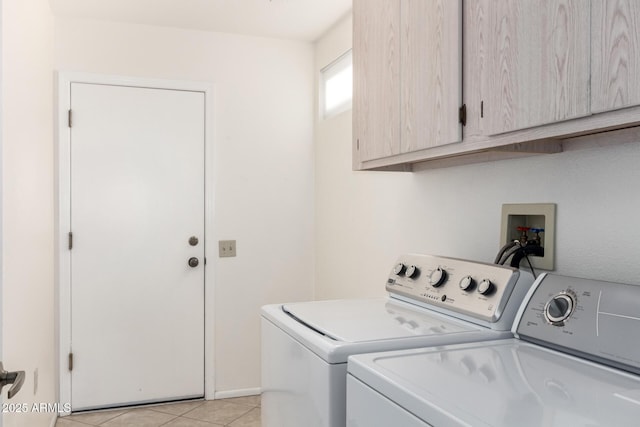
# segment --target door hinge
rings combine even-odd
[[[461,123],[463,127],[464,126],[466,125],[466,104],[464,104],[460,107],[459,112],[459,123]]]
[[[71,128],[72,126],[72,111],[70,108],[68,111],[68,127]]]
[[[70,352],[68,358],[68,367],[69,371],[72,371],[73,369],[73,353]]]
[[[68,234],[68,248],[70,251],[73,247],[73,234],[74,233],[70,232]]]

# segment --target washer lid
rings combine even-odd
[[[341,300],[321,301],[287,304],[283,305],[283,310],[300,322],[333,339],[339,341],[352,343],[382,340],[416,336],[425,336],[437,334],[462,332],[470,329],[454,319],[450,320],[443,316],[429,310],[383,298],[377,299]]]

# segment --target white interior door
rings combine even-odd
[[[205,95],[201,92],[79,83],[71,83],[71,229],[72,233],[71,268],[71,350],[74,355],[71,375],[72,411],[204,396],[204,197]],[[199,260],[197,267],[187,264],[190,257]],[[188,241],[193,235],[199,243]]]

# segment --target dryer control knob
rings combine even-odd
[[[418,276],[419,274],[419,269],[415,265],[411,265],[406,268],[405,275],[408,278],[414,278]]]
[[[405,272],[406,267],[403,263],[399,263],[395,265],[393,269],[393,274],[398,275],[399,275]]]
[[[553,325],[558,326],[562,326],[564,322],[572,313],[575,303],[574,299],[569,295],[565,293],[556,295],[545,304],[544,312],[546,319]]]
[[[495,289],[495,287],[492,282],[488,279],[484,279],[479,283],[478,288],[478,292],[483,295],[490,295]]]
[[[447,273],[445,270],[440,267],[436,268],[431,274],[429,278],[429,283],[434,287],[438,287],[440,286],[446,281],[447,277]]]

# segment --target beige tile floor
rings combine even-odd
[[[200,427],[226,426],[233,427],[261,427],[260,402],[260,396],[244,397],[206,401],[195,401],[154,405],[128,409],[119,409],[81,413],[57,419],[56,427],[79,427],[94,426],[117,427]]]

